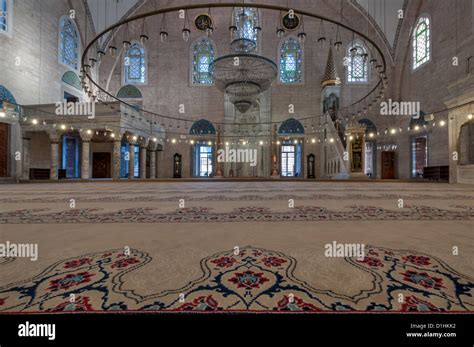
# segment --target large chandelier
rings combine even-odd
[[[277,67],[275,63],[269,59],[254,53],[256,46],[256,38],[260,29],[256,23],[251,29],[248,24],[254,22],[249,19],[248,9],[243,8],[241,13],[238,14],[238,23],[232,24],[230,28],[232,36],[231,45],[231,49],[233,53],[220,57],[214,60],[210,67],[210,71],[217,87],[227,95],[237,110],[241,113],[246,113],[254,104],[258,96],[270,87],[277,74]]]

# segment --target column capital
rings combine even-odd
[[[84,131],[80,132],[80,136],[83,142],[91,142],[91,140],[94,134],[93,130],[82,130]]]
[[[51,143],[59,143],[60,139],[62,134],[59,132],[55,130],[51,130],[47,132]]]

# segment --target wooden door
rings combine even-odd
[[[9,125],[4,123],[0,123],[0,177],[7,177],[8,175],[8,161],[9,141]]]
[[[111,176],[111,153],[107,152],[97,152],[93,153],[93,163],[92,178],[110,178]]]
[[[395,171],[395,152],[391,151],[383,151],[381,154],[382,165],[382,169],[381,178],[384,179],[394,179],[396,178]]]

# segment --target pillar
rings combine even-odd
[[[154,179],[157,177],[156,174],[156,159],[157,151],[155,150],[150,150],[150,179]]]
[[[129,172],[128,179],[134,179],[134,174],[135,152],[134,147],[135,149],[135,145],[134,143],[130,143],[129,146]]]
[[[58,140],[53,140],[52,138],[51,142],[51,146],[50,173],[50,179],[53,180],[57,180],[58,178],[58,147],[59,145]]]
[[[90,139],[82,139],[82,147],[81,168],[81,178],[84,179],[90,179]]]
[[[121,161],[121,137],[116,138],[114,139],[113,156],[113,179],[120,179]]]
[[[23,137],[22,140],[23,155],[22,156],[22,173],[21,177],[25,180],[29,180],[30,157],[31,155],[30,149],[31,147],[31,139],[27,137]]]
[[[147,151],[146,147],[142,146],[140,146],[140,161],[139,170],[140,178],[142,179],[146,179],[146,167]]]

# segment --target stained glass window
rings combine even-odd
[[[430,40],[430,22],[429,18],[425,17],[420,17],[415,27],[413,38],[413,68],[415,69],[422,65],[430,60],[431,51]]]
[[[60,62],[66,65],[75,70],[79,69],[78,68],[79,46],[79,36],[75,25],[73,21],[69,18],[65,17],[61,19],[60,26],[60,43],[59,48]]]
[[[0,0],[0,32],[8,32],[9,28],[8,27],[9,23],[8,22],[8,0]]]
[[[349,47],[347,52],[348,56],[347,73],[347,83],[361,83],[368,82],[368,61],[367,50],[361,43],[355,43]]]
[[[125,84],[144,84],[146,81],[146,64],[145,49],[140,43],[134,42],[127,50],[124,56],[124,80]]]
[[[258,33],[255,29],[258,25],[258,14],[255,8],[240,8],[235,10],[235,24],[237,28],[238,32],[238,37],[250,40],[255,42],[255,45],[257,45],[258,39]]]
[[[209,85],[213,84],[212,76],[209,72],[210,64],[214,61],[215,51],[213,43],[209,39],[203,38],[197,41],[192,47],[192,53],[193,57],[192,62],[192,83],[199,85]]]
[[[290,84],[294,84],[301,83],[303,77],[302,70],[303,54],[301,46],[297,38],[289,37],[282,42],[280,46],[279,53],[279,78],[281,83]]]

